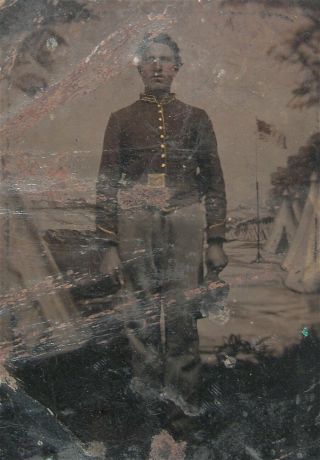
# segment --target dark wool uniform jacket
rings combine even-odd
[[[103,150],[97,183],[97,212],[96,217],[97,231],[104,240],[117,243],[118,226],[117,221],[119,202],[119,191],[124,190],[134,193],[136,184],[151,186],[156,193],[164,187],[169,193],[163,213],[204,200],[207,224],[207,239],[224,238],[225,231],[226,203],[224,179],[217,151],[217,144],[211,121],[205,111],[186,104],[176,99],[172,93],[159,101],[153,95],[141,95],[138,101],[112,114],[107,125],[104,138]]]

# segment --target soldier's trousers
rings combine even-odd
[[[204,209],[200,202],[167,213],[154,209],[141,209],[121,210],[119,216],[119,230],[120,254],[123,265],[126,284],[130,291],[134,293],[135,305],[127,324],[133,353],[133,369],[134,375],[149,383],[159,383],[181,395],[186,402],[195,403],[197,399],[200,366],[199,343],[195,316],[188,300],[193,290],[197,288],[202,278],[203,268]],[[160,313],[162,309],[163,314],[160,328]]]

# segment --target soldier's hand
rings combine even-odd
[[[118,285],[123,286],[124,282],[120,258],[117,246],[112,245],[104,249],[102,261],[100,267],[100,273],[107,276],[111,278],[114,284]]]
[[[209,272],[218,274],[220,272],[224,269],[228,262],[228,258],[223,248],[223,244],[219,242],[214,242],[209,244],[206,253],[206,263],[208,271]]]

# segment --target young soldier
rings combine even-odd
[[[164,392],[168,397],[180,402],[180,408],[190,412],[197,406],[197,396],[200,362],[196,324],[185,297],[186,292],[198,287],[203,278],[204,238],[206,234],[208,246],[205,257],[208,271],[220,272],[227,263],[227,258],[223,250],[226,209],[225,186],[217,150],[216,138],[209,118],[205,111],[183,103],[171,91],[171,84],[182,64],[178,46],[167,34],[161,34],[154,37],[147,35],[138,50],[137,57],[138,70],[145,86],[145,91],[136,102],[112,114],[106,129],[97,187],[97,231],[105,241],[105,251],[101,267],[102,273],[121,279],[134,293],[137,305],[137,317],[129,324],[133,353],[133,366],[136,377],[140,377],[144,382],[162,383]],[[161,347],[160,316],[161,308],[164,314],[165,343]]]

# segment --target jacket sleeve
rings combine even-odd
[[[226,212],[226,203],[225,184],[222,170],[217,150],[217,143],[212,124],[206,112],[201,111],[200,120],[198,125],[196,149],[197,159],[199,170],[199,175],[198,177],[205,204],[207,225],[206,229],[208,242],[213,239],[224,239],[225,234]]]
[[[117,212],[117,199],[118,185],[120,177],[120,140],[121,132],[119,123],[115,115],[111,114],[105,131],[102,154],[96,186],[96,228],[98,236],[102,238],[107,243],[118,243]]]

